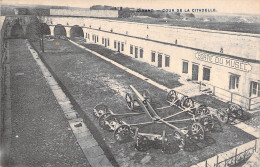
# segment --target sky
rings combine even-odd
[[[158,10],[165,9],[200,9],[204,8],[211,9],[215,8],[218,13],[231,13],[254,14],[260,14],[260,0],[0,0],[0,3],[5,4],[10,4],[15,5],[13,4],[25,5],[23,4],[30,5],[39,5],[39,4],[43,5],[66,6],[75,7],[88,8],[93,5],[107,5],[119,7],[121,6],[124,7],[145,8],[146,9],[160,9]]]

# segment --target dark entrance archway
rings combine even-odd
[[[11,37],[14,38],[24,38],[24,31],[22,26],[17,22],[12,26],[11,31]]]
[[[67,37],[66,36],[66,31],[63,25],[58,24],[58,26],[57,24],[54,28],[54,36],[58,37],[63,36]]]
[[[41,23],[41,30],[43,35],[50,35],[51,34],[49,26],[45,23]]]
[[[71,28],[70,33],[70,37],[72,38],[76,38],[74,37],[79,38],[84,38],[84,33],[82,28],[77,25],[76,25],[72,27]]]

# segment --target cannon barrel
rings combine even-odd
[[[132,90],[141,101],[144,102],[145,100],[145,98],[134,88],[131,84],[130,87]]]

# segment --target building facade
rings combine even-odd
[[[86,18],[79,23],[85,24],[82,26],[87,43],[93,43],[101,45],[113,50],[158,67],[170,72],[176,73],[187,79],[204,83],[215,95],[227,100],[240,104],[245,107],[255,108],[259,104],[256,104],[260,96],[260,34],[252,34],[231,32],[210,30],[169,26],[162,25],[138,23],[101,19]],[[49,19],[54,24],[63,24],[56,18]],[[73,25],[78,20],[71,20],[69,25]],[[44,21],[48,23],[48,19]]]

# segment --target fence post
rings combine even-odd
[[[218,162],[219,156],[217,154],[217,158],[216,167],[218,167]]]
[[[207,167],[207,161],[206,159],[205,167]]]
[[[213,86],[213,94],[215,97],[215,86]]]
[[[233,97],[233,93],[231,91],[231,102],[232,104]]]
[[[248,110],[252,109],[251,108],[251,98],[249,98],[249,103]]]
[[[257,140],[259,139],[256,139],[255,142],[255,149],[254,147],[255,151],[256,153],[257,145]]]
[[[201,91],[201,84],[202,86],[201,80],[199,86],[199,91]]]
[[[237,155],[237,149],[236,147],[235,156],[235,163],[236,165]]]

